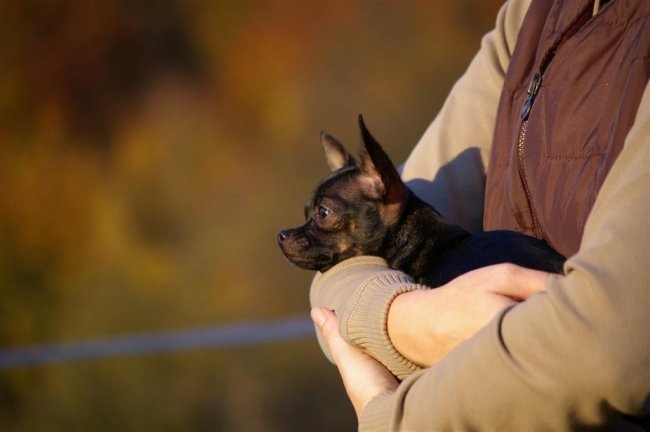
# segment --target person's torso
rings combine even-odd
[[[534,0],[523,23],[506,77],[497,115],[493,146],[486,184],[484,230],[507,229],[518,231],[544,240],[566,257],[578,251],[585,223],[601,186],[620,150],[633,121],[650,73],[650,2],[635,0],[612,0],[597,14],[592,16],[593,0]]]

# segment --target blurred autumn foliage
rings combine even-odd
[[[403,160],[436,113],[449,89],[479,46],[480,38],[492,25],[500,2],[480,0],[442,1],[220,1],[0,0],[0,349],[214,325],[245,319],[267,319],[308,313],[307,289],[312,275],[286,264],[276,246],[276,231],[300,223],[303,201],[326,170],[318,143],[320,129],[327,129],[354,149],[358,144],[355,118],[359,112],[396,161]],[[259,431],[315,431],[354,430],[355,420],[336,373],[312,340],[225,350],[200,350],[0,370],[0,430],[7,431]]]

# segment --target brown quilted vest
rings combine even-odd
[[[520,31],[506,77],[498,109],[493,148],[486,183],[484,230],[507,229],[522,232],[545,240],[557,250],[567,256],[573,255],[579,247],[585,223],[600,188],[620,150],[632,124],[650,73],[650,0],[611,0],[593,17],[593,0],[533,0]]]

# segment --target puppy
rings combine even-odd
[[[407,273],[419,283],[432,287],[440,286],[468,271],[497,263],[513,263],[524,267],[561,274],[565,258],[542,241],[514,231],[491,231],[472,234],[447,220],[408,189],[392,162],[367,129],[360,115],[359,122],[364,146],[357,162],[336,139],[326,133],[321,133],[321,140],[331,173],[318,184],[305,211],[306,223],[299,227],[281,231],[278,235],[279,248],[290,262],[303,269],[325,271],[343,260],[359,255],[373,255],[383,257],[390,267]]]

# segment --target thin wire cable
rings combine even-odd
[[[206,348],[227,348],[302,339],[314,336],[314,325],[308,317],[300,316],[266,322],[260,321],[249,321],[214,327],[178,331],[128,335],[119,337],[68,343],[39,345],[21,348],[0,349],[0,370],[39,366],[55,363],[63,363],[130,355],[176,351]]]

